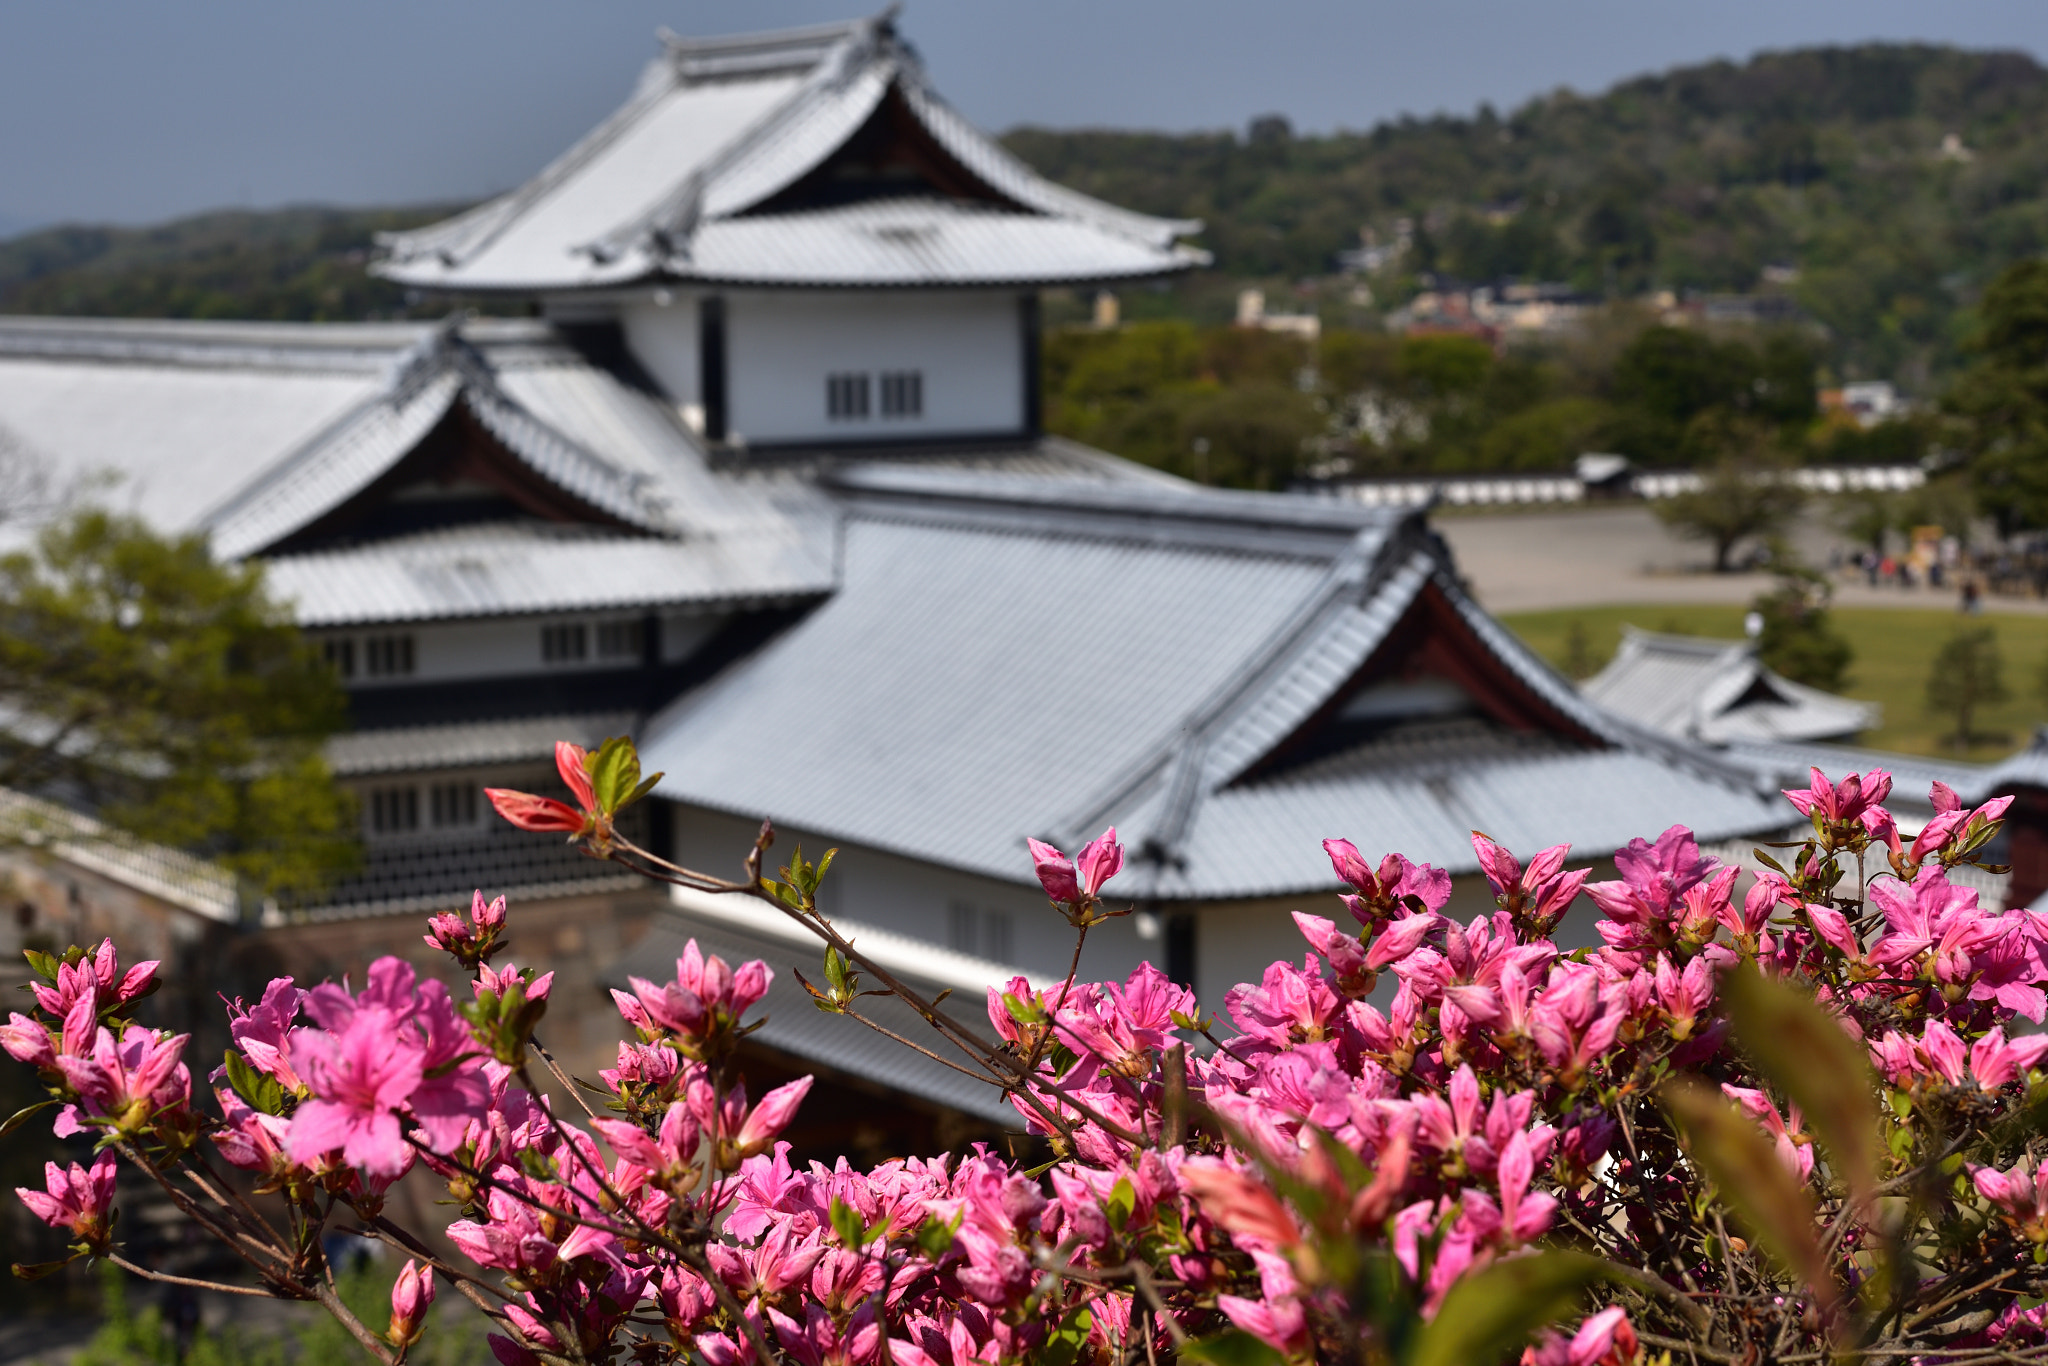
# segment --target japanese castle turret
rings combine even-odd
[[[1165,277],[1205,262],[1205,254],[1176,242],[1200,225],[1139,215],[1047,182],[969,123],[934,92],[888,12],[879,18],[768,34],[709,39],[665,38],[632,96],[612,116],[516,191],[432,227],[386,236],[382,275],[420,289],[533,299],[560,325],[616,330],[627,351],[709,443],[737,449],[894,445],[1038,435],[1038,289]]]

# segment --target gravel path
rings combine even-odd
[[[1484,607],[1497,614],[1623,603],[1745,603],[1772,585],[1770,576],[1761,574],[1712,574],[1710,552],[1702,544],[1676,539],[1645,506],[1624,505],[1477,515],[1438,514],[1431,520],[1450,545],[1459,567]],[[1859,580],[1837,582],[1834,601],[1842,607],[1910,607],[1953,612],[1959,603],[1954,589],[1871,588]],[[1844,541],[1824,520],[1809,516],[1794,528],[1790,541],[1809,564],[1824,565]],[[2033,598],[1986,597],[1985,611],[2048,614],[2048,604]]]

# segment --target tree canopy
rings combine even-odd
[[[0,557],[0,703],[7,719],[0,743],[0,787],[35,792],[87,809],[144,838],[211,856],[269,893],[312,891],[354,860],[352,807],[328,774],[319,745],[344,722],[345,702],[331,670],[298,632],[286,610],[265,595],[260,567],[218,565],[201,537],[163,537],[130,518],[84,509],[51,522],[30,548]]]

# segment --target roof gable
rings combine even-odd
[[[926,196],[989,205],[1018,212],[1031,211],[961,162],[920,119],[896,83],[892,82],[866,119],[827,156],[784,187],[745,210],[738,216],[757,216],[825,209],[870,200]]]
[[[1174,242],[1200,225],[1139,215],[1049,183],[959,116],[928,87],[915,53],[895,35],[892,12],[867,21],[712,41],[671,39],[624,106],[520,189],[440,224],[379,238],[388,251],[379,272],[414,285],[463,289],[554,292],[660,278],[856,285],[1008,283],[1015,280],[1074,281],[1138,277],[1185,270],[1207,258]],[[966,241],[950,252],[922,248],[858,260],[848,272],[819,276],[817,258],[838,249],[860,252],[873,231],[866,219],[797,225],[805,240],[792,245],[779,220],[878,199],[902,198],[905,191],[960,207],[1000,210],[1016,219],[994,234],[980,216],[945,226]]]
[[[1602,707],[1664,733],[1711,744],[1840,739],[1876,726],[1880,714],[1876,704],[1839,697],[1785,679],[1758,660],[1754,643],[1660,634],[1625,626],[1621,648],[1607,667],[1582,685],[1584,695]]]
[[[1290,496],[1093,488],[892,468],[842,474],[836,488],[849,505],[838,589],[785,635],[650,722],[642,748],[667,798],[757,818],[765,815],[824,836],[1015,881],[1028,877],[1027,834],[1071,845],[1114,823],[1142,856],[1131,874],[1136,894],[1191,899],[1303,892],[1329,883],[1316,841],[1378,806],[1406,813],[1418,841],[1404,852],[1462,872],[1473,865],[1466,831],[1510,819],[1486,793],[1494,780],[1539,784],[1547,771],[1569,785],[1514,828],[1551,842],[1624,843],[1652,819],[1688,821],[1708,839],[1766,830],[1776,819],[1744,774],[1601,713],[1461,593],[1444,549],[1419,518]],[[1439,684],[1470,700],[1484,735],[1441,734],[1381,763],[1335,771],[1301,748],[1377,687]],[[758,740],[797,716],[810,736],[803,765],[761,765]],[[1430,786],[1454,769],[1473,790]],[[816,686],[820,661],[829,661],[830,687]]]

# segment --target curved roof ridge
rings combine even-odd
[[[936,92],[917,69],[914,79],[903,81],[900,86],[913,113],[953,156],[994,188],[1050,217],[1078,217],[1108,232],[1160,249],[1172,248],[1176,238],[1201,232],[1201,220],[1163,218],[1125,209],[1053,182],[972,124]],[[1200,253],[1205,262],[1209,253]]]
[[[503,389],[487,362],[474,348],[457,338],[452,341],[455,363],[464,380],[461,398],[466,408],[516,457],[545,479],[589,505],[644,530],[665,534],[676,530],[669,508],[647,475],[621,468],[541,418]]]
[[[461,379],[453,373],[448,354],[448,332],[444,327],[429,335],[392,365],[381,389],[302,442],[200,517],[197,523],[209,531],[217,554],[235,560],[261,551],[346,499],[397,462],[446,415],[461,389]]]
[[[1173,735],[1110,787],[1091,795],[1049,833],[1070,844],[1091,830],[1104,812],[1127,808],[1138,793],[1165,778],[1168,782],[1167,804],[1158,829],[1147,832],[1148,854],[1156,860],[1168,856],[1202,794],[1213,784],[1205,782],[1214,743],[1273,687],[1329,631],[1331,614],[1351,600],[1367,602],[1415,556],[1428,553],[1419,547],[1398,562],[1388,553],[1390,536],[1385,529],[1361,530],[1343,552],[1332,560],[1320,583],[1268,635],[1264,644],[1250,652],[1241,668],[1189,711]]]
[[[458,401],[518,460],[540,477],[593,508],[648,532],[672,535],[676,529],[669,509],[648,475],[622,469],[550,425],[503,390],[486,358],[460,336],[452,319],[393,362],[380,391],[327,425],[203,516],[199,524],[210,528],[218,554],[235,559],[264,550],[341,505],[399,463]]]
[[[818,60],[801,89],[772,108],[691,171],[674,188],[641,213],[575,249],[604,264],[637,247],[656,255],[689,259],[689,237],[703,217],[737,212],[782,188],[832,153],[884,97],[894,72],[894,56],[860,65],[853,59],[864,47],[874,56],[873,34],[863,34],[867,42],[844,42]],[[797,168],[744,202],[707,212],[706,202],[716,191],[716,180],[760,153],[779,136],[802,127],[825,97],[845,94],[865,77],[872,77],[873,95],[865,104],[854,101],[855,115],[828,143]]]
[[[389,253],[383,265],[400,264],[431,254],[445,265],[454,265],[481,252],[525,211],[571,178],[651,112],[681,80],[666,57],[650,61],[627,101],[516,189],[439,223],[416,229],[376,233],[375,242]]]

